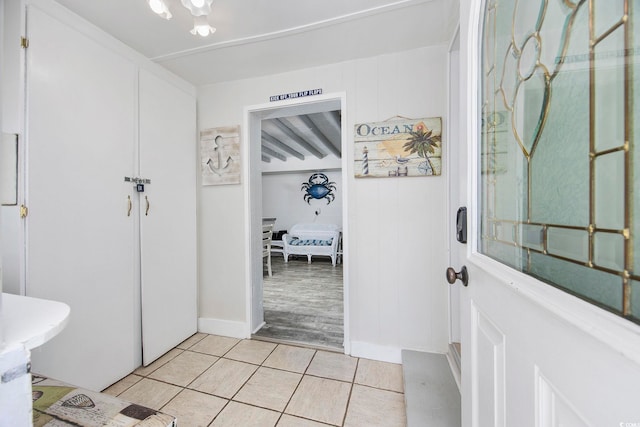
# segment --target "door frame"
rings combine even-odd
[[[468,144],[468,165],[469,174],[467,180],[468,232],[467,261],[475,267],[484,271],[496,280],[511,288],[536,304],[544,308],[588,335],[616,350],[631,360],[640,364],[640,326],[569,294],[499,262],[479,252],[479,240],[477,231],[479,226],[479,199],[478,194],[480,190],[479,169],[480,142],[479,135],[479,85],[478,78],[481,61],[481,37],[483,9],[486,0],[462,0],[461,9],[468,19],[461,17],[461,54],[460,59],[461,79],[461,103],[466,106],[466,115],[461,115],[461,137],[465,138]],[[462,322],[469,322],[462,309]],[[469,287],[474,286],[471,273]]]
[[[252,141],[260,140],[260,120],[268,118],[284,117],[294,110],[299,114],[323,110],[318,107],[332,102],[339,103],[342,117],[341,124],[341,142],[342,156],[341,160],[342,178],[342,221],[343,305],[344,321],[343,326],[344,354],[350,354],[349,313],[349,264],[343,261],[349,259],[348,186],[348,163],[349,159],[347,135],[346,92],[335,92],[306,98],[278,101],[244,107],[243,120],[242,151],[245,161],[243,165],[244,194],[245,254],[246,324],[245,334],[248,338],[264,324],[264,311],[262,305],[262,264],[255,261],[262,260],[260,239],[254,238],[261,234],[262,207],[261,202],[261,150],[252,149]],[[261,289],[258,298],[255,297],[255,288]]]
[[[448,265],[459,270],[466,255],[466,248],[460,248],[461,243],[455,242],[456,212],[462,199],[466,200],[467,193],[460,190],[463,183],[466,188],[466,170],[464,174],[459,173],[466,165],[463,161],[467,157],[465,151],[468,143],[460,137],[460,125],[459,112],[461,108],[460,103],[460,78],[461,74],[460,63],[460,27],[459,22],[449,43],[447,54],[447,113],[449,118],[447,122],[447,139],[453,142],[448,145],[447,158],[447,193],[446,197],[447,211],[446,223],[447,227],[447,257]],[[453,374],[459,389],[461,380],[460,355],[457,349],[453,346],[454,342],[461,343],[460,305],[461,283],[457,282],[448,288],[448,331],[449,347],[447,355]],[[452,58],[454,52],[457,53],[457,62],[454,69]],[[453,91],[454,86],[459,89]]]

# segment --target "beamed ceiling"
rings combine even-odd
[[[262,161],[269,163],[273,161],[285,162],[290,158],[296,158],[302,160],[312,157],[322,159],[330,155],[341,158],[341,118],[340,111],[331,111],[320,113],[309,114],[271,119],[262,120]]]

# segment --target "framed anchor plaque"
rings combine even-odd
[[[202,177],[202,185],[215,185],[240,184],[241,169],[240,156],[240,126],[234,126],[222,127],[207,129],[200,132],[201,173]]]

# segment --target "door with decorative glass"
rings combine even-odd
[[[470,280],[461,297],[463,426],[640,426],[640,270],[640,175],[639,119],[640,99],[640,0],[461,0],[461,34],[462,104],[469,106],[462,118],[462,132],[471,150],[469,190],[470,245],[466,259]]]

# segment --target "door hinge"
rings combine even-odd
[[[25,49],[29,47],[29,40],[25,37],[21,37],[21,47]]]
[[[20,208],[19,212],[20,218],[26,218],[28,214],[28,209],[23,203],[21,206],[20,204]]]

